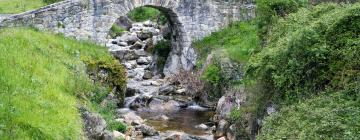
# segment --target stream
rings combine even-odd
[[[188,140],[195,139],[210,140],[214,139],[212,132],[215,128],[214,124],[210,120],[214,114],[213,110],[199,106],[193,100],[191,96],[187,96],[185,89],[179,85],[175,85],[160,76],[152,70],[156,67],[157,57],[153,54],[149,53],[149,48],[154,47],[155,43],[164,40],[161,31],[157,25],[148,21],[143,23],[133,23],[129,31],[124,33],[120,36],[109,40],[106,45],[111,53],[126,67],[128,73],[127,75],[128,81],[124,108],[117,109],[118,115],[121,121],[127,124],[130,128],[126,139],[145,139],[149,140],[164,139]]]

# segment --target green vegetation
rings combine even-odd
[[[104,111],[107,107],[100,106],[99,102],[105,97],[97,95],[104,95],[116,88],[119,98],[123,97],[122,89],[125,84],[125,72],[122,66],[112,56],[108,54],[106,49],[95,45],[91,43],[79,42],[59,36],[28,29],[21,28],[19,29],[0,29],[0,71],[1,75],[0,80],[0,137],[3,139],[83,139],[82,122],[79,112],[77,108],[79,105],[86,106],[94,111],[99,112],[108,119],[105,115],[112,116],[113,114]],[[106,79],[102,82],[95,83],[90,80],[88,74],[96,67],[85,68],[94,64],[100,64],[99,69],[104,69],[108,71],[113,79]],[[122,124],[111,124],[108,126],[117,129],[123,130]]]
[[[242,111],[258,116],[257,112],[264,110],[264,105],[271,103],[279,104],[281,111],[275,115],[266,119],[263,130],[260,134],[259,139],[304,139],[325,138],[350,139],[359,137],[359,125],[360,119],[354,116],[359,114],[358,109],[360,105],[359,86],[360,88],[360,55],[356,52],[359,52],[360,28],[360,4],[342,6],[334,4],[324,4],[318,6],[298,9],[296,13],[290,14],[283,18],[279,18],[276,23],[270,27],[266,38],[267,40],[266,47],[261,52],[254,55],[250,60],[247,67],[247,75],[251,82],[257,85],[252,88],[258,88],[257,92],[251,92],[250,98],[250,102],[256,102],[257,106],[247,105],[254,110]]]
[[[257,138],[261,140],[278,139],[297,139],[304,140],[321,138],[319,139],[358,139],[360,136],[360,100],[350,100],[346,93],[341,92],[337,93],[327,93],[331,95],[321,95],[312,99],[306,100],[287,107],[282,108],[280,112],[273,114],[266,119],[260,134]]]
[[[39,8],[48,4],[54,3],[62,0],[0,0],[0,13],[7,14],[12,14],[19,13],[35,9]]]
[[[161,25],[167,23],[167,18],[162,12],[157,9],[150,7],[138,7],[140,8],[136,8],[128,13],[127,15],[132,21],[139,22],[143,22],[147,20],[148,20],[159,23]]]
[[[247,62],[247,61],[253,52],[259,49],[259,40],[257,36],[257,30],[255,25],[251,22],[238,22],[230,25],[226,28],[218,32],[215,32],[201,40],[194,42],[194,46],[197,50],[199,56],[198,65],[202,66],[208,54],[215,50],[225,50],[220,52],[224,52],[228,57],[237,62]]]
[[[153,50],[149,50],[152,51],[154,54],[155,52],[158,56],[156,64],[157,64],[157,68],[159,71],[163,71],[165,64],[171,50],[171,42],[166,40],[162,40],[158,42],[155,46]]]
[[[115,24],[110,28],[110,33],[109,33],[112,38],[114,38],[118,36],[121,36],[126,30],[123,28]]]

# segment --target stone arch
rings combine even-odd
[[[196,55],[194,50],[191,46],[193,40],[200,39],[225,26],[234,21],[248,20],[255,17],[255,10],[254,0],[230,0],[226,1],[220,0],[65,0],[60,2],[31,11],[11,16],[0,21],[0,27],[23,26],[30,26],[35,27],[41,30],[48,30],[78,39],[92,40],[100,44],[104,44],[110,28],[117,18],[124,15],[136,7],[147,6],[155,7],[168,14],[170,19],[174,24],[175,31],[177,38],[173,43],[173,47],[166,64],[164,72],[168,74],[175,73],[180,69],[190,70],[194,65],[196,61]]]
[[[165,65],[164,70],[165,75],[169,75],[177,73],[179,69],[189,70],[195,65],[196,57],[195,51],[191,47],[191,41],[185,41],[190,40],[189,36],[185,30],[183,20],[180,20],[179,17],[185,17],[176,11],[175,7],[179,4],[174,0],[134,0],[130,1],[118,0],[112,3],[112,13],[110,22],[103,28],[105,29],[101,35],[105,35],[105,33],[108,33],[111,27],[116,21],[120,16],[126,16],[130,12],[136,8],[143,7],[149,7],[157,9],[163,13],[164,13],[170,23],[170,27],[172,32],[171,39],[171,47],[172,45],[171,51]],[[107,37],[100,37],[96,37],[100,39],[104,39]],[[116,10],[120,8],[122,10]]]

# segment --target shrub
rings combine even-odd
[[[266,118],[264,122],[264,126],[261,130],[261,134],[256,138],[260,140],[277,139],[297,139],[301,140],[312,139],[356,139],[360,137],[360,107],[359,100],[348,100],[347,93],[341,92],[334,94],[330,93],[307,100],[284,108],[280,111]]]
[[[55,3],[63,0],[42,0],[44,3],[49,4]]]
[[[110,31],[109,35],[113,38],[118,37],[116,36],[121,36],[126,30],[123,28],[117,25],[113,25],[110,29]]]

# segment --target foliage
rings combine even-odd
[[[149,7],[138,7],[129,12],[127,15],[132,21],[139,22],[143,22],[147,20],[148,20],[159,23],[161,25],[165,25],[163,24],[167,23],[167,18],[162,12],[155,8]]]
[[[114,38],[118,36],[121,36],[126,30],[123,28],[115,24],[110,28],[110,33],[109,33],[112,38]]]
[[[198,61],[198,65],[202,65],[206,58],[208,54],[210,54],[213,50],[220,49],[224,49],[227,56],[233,60],[237,62],[247,62],[247,61],[251,54],[259,48],[259,41],[256,32],[257,32],[256,27],[252,22],[236,22],[221,30],[217,32],[213,32],[210,36],[204,38],[204,39],[194,42],[194,46],[197,50],[199,56]]]
[[[221,74],[221,70],[215,62],[207,66],[200,78],[204,83],[204,92],[207,92],[207,96],[208,96],[210,100],[219,98],[222,96],[221,89],[223,89],[222,86],[226,85],[223,83],[223,78]]]
[[[35,9],[39,8],[48,4],[49,4],[60,1],[61,0],[0,0],[0,13],[8,14],[12,14],[19,13]]]
[[[274,26],[279,18],[280,17],[284,17],[291,13],[296,12],[299,8],[304,7],[308,4],[308,0],[260,0],[256,1],[256,3],[257,7],[256,8],[257,15],[256,20],[258,31],[260,38],[264,41],[266,41],[266,37],[268,33],[272,26],[273,24]]]
[[[360,51],[359,42],[359,20],[358,15],[360,11],[358,5],[350,7],[334,7],[334,5],[324,5],[308,10],[304,9],[297,13],[289,16],[285,19],[280,20],[278,25],[271,31],[274,32],[270,38],[272,40],[271,44],[260,53],[255,55],[250,61],[247,72],[248,76],[265,81],[274,89],[266,89],[282,99],[286,99],[290,102],[299,99],[303,99],[326,89],[341,89],[348,88],[347,86],[359,78],[359,64],[360,56],[355,53]]]
[[[277,139],[293,139],[304,140],[317,138],[324,139],[358,139],[360,136],[360,108],[359,99],[355,100],[349,100],[345,93],[341,92],[330,95],[322,95],[284,108],[280,111],[265,119],[261,134],[256,138],[260,140]]]
[[[254,55],[248,63],[246,74],[250,85],[255,83],[258,84],[260,91],[252,92],[248,102],[256,102],[254,97],[258,98],[266,99],[262,106],[257,106],[254,111],[263,111],[265,104],[271,102],[280,104],[281,111],[278,113],[267,118],[260,135],[258,139],[313,139],[318,138],[327,139],[331,138],[348,139],[359,137],[357,123],[360,119],[357,117],[351,117],[359,114],[358,110],[359,106],[360,63],[360,55],[358,55],[360,48],[359,42],[360,38],[360,4],[342,6],[333,4],[324,4],[318,6],[299,9],[297,13],[290,14],[283,18],[279,18],[276,24],[269,29],[266,47],[261,52]]]
[[[90,101],[93,95],[109,93],[109,89],[94,83],[89,79],[84,62],[89,60],[103,62],[114,65],[120,65],[112,56],[108,54],[106,49],[90,43],[84,42],[79,42],[59,36],[27,29],[22,28],[18,29],[0,29],[0,71],[1,75],[0,80],[0,137],[3,139],[83,139],[82,124],[81,118],[77,109],[78,103],[86,105],[97,104]],[[118,67],[117,71],[124,72],[123,67]]]
[[[163,71],[165,64],[171,50],[171,42],[166,40],[162,40],[157,43],[152,51],[158,55],[157,62],[156,62],[158,70],[161,71]]]
[[[42,0],[44,3],[49,4],[55,3],[63,0]]]

